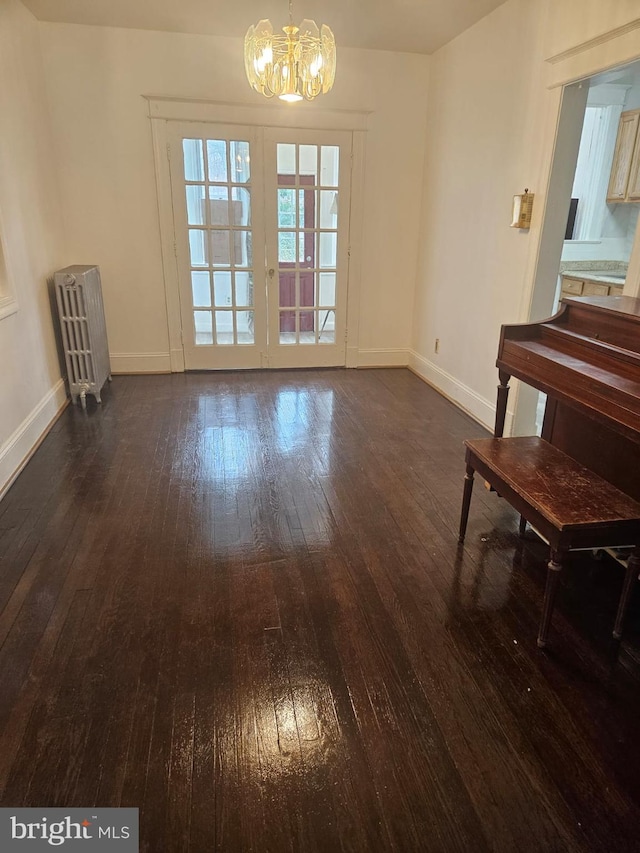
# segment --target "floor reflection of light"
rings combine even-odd
[[[255,477],[256,470],[255,459],[259,458],[260,450],[259,436],[255,428],[255,420],[258,409],[254,394],[244,394],[239,396],[202,396],[199,400],[199,419],[203,426],[199,449],[202,459],[202,474],[216,485],[226,491],[235,492],[244,485],[248,485],[250,478]]]
[[[334,520],[319,481],[331,473],[334,394],[332,389],[285,388],[276,393],[275,405],[265,407],[257,393],[226,393],[202,395],[198,401],[197,426],[191,451],[197,455],[196,476],[213,487],[212,495],[223,496],[230,514],[243,514],[237,529],[239,548],[248,549],[263,531],[272,544],[286,549],[301,535],[308,547],[318,547],[328,543],[333,536]]]
[[[340,745],[341,734],[338,725],[331,726],[319,723],[319,712],[313,693],[319,687],[316,683],[312,686],[307,685],[293,685],[285,696],[274,696],[269,689],[255,704],[255,732],[261,754],[261,774],[276,782],[280,776],[307,775],[339,762],[342,751]],[[324,684],[320,690],[328,690]]]
[[[320,474],[328,473],[330,458],[334,400],[334,393],[332,389],[297,388],[278,391],[276,403],[276,438],[278,450],[287,455],[302,453],[310,463],[314,463],[315,473]]]

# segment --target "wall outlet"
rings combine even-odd
[[[435,354],[439,354],[439,350],[440,342],[438,338],[435,339],[434,350]]]

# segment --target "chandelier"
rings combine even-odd
[[[274,33],[270,20],[264,19],[250,27],[245,37],[244,47],[245,69],[249,83],[258,92],[269,98],[275,96],[285,101],[311,100],[321,93],[326,93],[331,89],[335,78],[336,52],[334,36],[330,28],[323,24],[320,31],[313,20],[304,19],[298,28],[293,23],[292,0],[289,0],[289,24],[282,28],[284,34]]]

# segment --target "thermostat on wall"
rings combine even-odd
[[[522,229],[526,229],[530,228],[531,222],[534,194],[525,189],[524,194],[513,195],[513,213],[511,227]]]

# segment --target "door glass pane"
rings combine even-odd
[[[194,307],[211,307],[211,297],[209,271],[191,271],[193,303]]]
[[[227,142],[224,140],[214,140],[208,139],[207,144],[208,174],[208,180],[212,182],[217,182],[226,183],[228,179],[227,158]]]
[[[319,344],[335,344],[335,310],[331,309],[331,310],[319,312]]]
[[[339,175],[339,148],[336,146],[321,146],[321,163],[320,184],[325,187],[337,187]]]
[[[315,312],[311,311],[301,311],[299,314],[299,344],[315,344]]]
[[[313,228],[316,226],[315,217],[315,191],[306,189],[304,190],[299,190],[299,228]]]
[[[296,311],[280,311],[280,331],[279,340],[280,344],[296,344],[297,340],[296,333]]]
[[[225,186],[215,185],[209,185],[208,192],[209,198],[211,199],[228,200],[229,196],[229,188]]]
[[[330,190],[322,190],[319,192],[320,200],[320,228],[337,228],[338,198],[338,192]]]
[[[233,310],[227,311],[215,311],[216,337],[216,343],[220,345],[232,345],[234,341]]]
[[[315,295],[314,272],[300,272],[299,276],[300,296],[300,305],[306,307],[315,305]]]
[[[212,230],[210,234],[211,253],[212,263],[215,266],[230,266],[230,232],[227,230]]]
[[[186,181],[204,181],[204,171],[203,144],[201,139],[183,139],[184,172]]]
[[[254,311],[240,311],[236,313],[237,331],[237,344],[254,344]]]
[[[336,277],[336,273],[326,273],[322,272],[317,275],[319,275],[319,305],[324,306],[335,306]]]
[[[278,236],[278,261],[281,263],[295,263],[296,259],[296,250],[297,236],[296,232],[280,232]]]
[[[232,207],[234,208],[233,225],[251,226],[251,208],[250,191],[244,188],[234,187],[232,190]]]
[[[248,183],[250,180],[250,157],[249,142],[245,141],[232,141],[230,144],[230,149],[232,169],[231,181],[235,183]]]
[[[252,267],[253,263],[252,244],[252,232],[243,230],[233,232],[234,250],[234,263],[236,267]]]
[[[318,149],[316,145],[300,145],[299,150],[299,175],[313,176],[313,184],[317,183],[318,159]]]
[[[315,265],[316,251],[315,246],[317,235],[312,232],[299,233],[299,262],[302,267],[313,268]]]
[[[229,199],[228,189],[224,187],[213,187],[209,186],[209,202],[210,220],[209,224],[213,226],[229,226]]]
[[[238,271],[235,275],[235,285],[236,297],[235,304],[239,307],[249,307],[253,305],[253,274],[250,272],[242,272]]]
[[[205,236],[206,232],[202,230],[189,229],[189,241],[191,266],[207,266],[207,260],[205,248]]]
[[[194,310],[195,342],[196,345],[213,345],[212,315],[210,311],[202,311]]]
[[[296,307],[296,273],[292,270],[290,271],[280,271],[279,276],[279,307]]]
[[[188,225],[205,225],[205,206],[204,202],[205,196],[205,189],[204,185],[186,185],[187,212]]]
[[[232,305],[232,285],[231,272],[227,271],[215,271],[213,275],[214,277],[214,301],[216,306],[223,306],[227,307]]]
[[[325,268],[336,268],[337,264],[337,233],[327,232],[329,233],[320,233],[319,238],[319,266]]]
[[[296,174],[296,148],[295,144],[283,143],[277,143],[277,171],[279,175],[292,175]]]
[[[278,188],[278,228],[296,227],[295,193],[295,189],[288,189]]]

